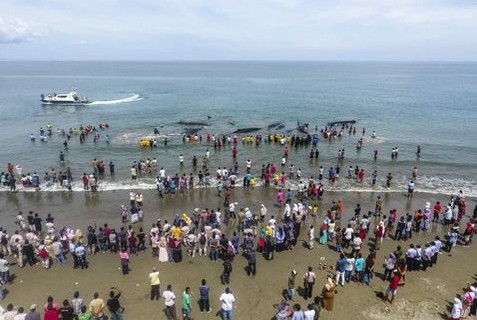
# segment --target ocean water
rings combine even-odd
[[[152,175],[140,177],[138,181],[131,181],[129,171],[132,161],[156,157],[170,175],[194,172],[191,160],[194,154],[201,160],[208,148],[211,152],[210,165],[213,176],[217,167],[232,167],[231,144],[216,150],[205,138],[207,134],[228,135],[239,128],[258,127],[263,128],[254,134],[266,135],[268,124],[282,121],[286,127],[275,132],[301,135],[296,129],[297,121],[310,124],[311,129],[324,127],[328,121],[356,119],[357,134],[330,141],[321,139],[318,145],[320,156],[318,160],[309,160],[309,147],[291,148],[288,161],[301,168],[304,177],[317,176],[320,164],[326,169],[337,164],[338,149],[346,149],[340,180],[333,186],[324,181],[326,189],[354,191],[376,191],[403,192],[410,179],[413,166],[418,167],[419,173],[416,190],[434,193],[455,194],[460,188],[469,196],[477,196],[474,186],[477,180],[477,63],[265,62],[0,62],[0,126],[2,134],[0,141],[0,165],[5,172],[8,162],[21,165],[24,173],[37,171],[41,176],[52,168],[60,171],[70,165],[75,180],[73,191],[83,190],[79,178],[83,172],[92,172],[91,162],[95,157],[108,163],[112,160],[116,166],[116,176],[110,177],[108,173],[100,182],[100,190],[154,188]],[[275,144],[264,144],[260,147],[239,143],[239,171],[243,174],[246,158],[252,159],[254,173],[259,174],[262,163],[280,163],[282,146]],[[56,130],[96,125],[107,121],[110,129],[100,132],[102,138],[95,144],[91,136],[81,145],[78,136],[71,137],[64,166],[59,163],[59,153],[63,148],[64,137],[56,134]],[[43,106],[39,100],[40,94],[67,92],[76,90],[94,102],[85,106]],[[183,143],[182,134],[186,126],[176,123],[182,120],[205,122],[202,131],[203,142]],[[367,179],[362,185],[344,178],[349,165],[365,168]],[[154,127],[159,129],[159,147],[154,149],[138,147],[141,137],[152,136]],[[48,142],[30,141],[29,134],[33,133],[38,137],[40,127],[46,128],[47,122],[53,125],[53,134]],[[378,186],[374,189],[369,185],[372,170],[378,170]],[[388,171],[394,175],[392,187],[388,190],[383,185]],[[392,147],[399,147],[398,160],[390,160]],[[363,149],[356,151],[356,143],[362,137],[364,141]],[[43,191],[63,190],[57,187],[42,186]],[[185,166],[179,167],[179,154],[184,156]],[[374,149],[380,150],[378,161],[373,160]],[[421,158],[416,158],[417,145],[421,146]],[[106,133],[112,138],[108,145],[104,139]],[[168,148],[161,143],[167,135]],[[378,137],[371,139],[373,129]],[[362,128],[366,128],[366,135],[361,134]]]

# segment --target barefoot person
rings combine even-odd
[[[388,302],[392,304],[396,293],[397,291],[398,285],[401,278],[401,276],[398,270],[394,270],[393,272],[393,276],[391,280],[390,284],[387,289],[385,294],[385,298]]]

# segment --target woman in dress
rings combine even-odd
[[[323,308],[329,311],[332,311],[333,309],[334,300],[335,296],[336,286],[331,277],[329,276],[328,275],[327,280],[327,281],[323,288],[322,292],[323,302]]]
[[[324,222],[323,222],[320,228],[320,236],[319,240],[320,244],[327,244],[328,240],[328,225]]]
[[[167,242],[165,237],[163,235],[158,242],[159,252],[159,261],[162,262],[168,262],[169,260],[169,258],[167,248]]]

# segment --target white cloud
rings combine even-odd
[[[17,43],[26,42],[31,40],[33,36],[30,32],[28,24],[23,21],[19,19],[12,21],[8,22],[1,18],[0,19],[0,43]]]

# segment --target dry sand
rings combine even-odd
[[[48,271],[38,267],[11,268],[15,278],[14,283],[8,286],[9,293],[1,304],[4,308],[7,303],[27,307],[33,303],[43,305],[48,295],[53,295],[57,302],[70,297],[77,289],[88,303],[97,290],[106,301],[110,286],[118,286],[123,292],[121,303],[126,307],[124,319],[166,319],[162,312],[164,306],[162,301],[150,302],[148,275],[154,265],[159,268],[161,279],[161,292],[169,282],[178,298],[177,311],[180,312],[180,295],[186,286],[191,286],[193,294],[193,319],[216,319],[216,311],[221,307],[218,298],[225,288],[218,279],[222,269],[221,263],[213,263],[204,257],[189,258],[185,254],[182,263],[160,263],[152,258],[149,249],[145,253],[131,258],[131,273],[125,277],[121,274],[118,255],[103,252],[89,258],[90,266],[88,270],[74,270],[70,261],[62,267],[54,266]],[[396,242],[386,238],[379,252],[376,269],[377,275],[369,286],[358,286],[354,282],[338,288],[334,311],[322,311],[321,319],[447,319],[448,304],[457,293],[461,293],[466,281],[472,280],[477,270],[475,260],[476,248],[475,244],[469,248],[458,246],[454,249],[451,256],[445,253],[440,255],[437,266],[425,272],[408,273],[406,285],[399,289],[394,305],[390,305],[377,298],[377,293],[384,291],[387,285],[379,276],[383,271],[382,264],[384,256],[393,250],[398,244],[406,248],[411,241]],[[317,270],[322,256],[328,264],[335,265],[338,254],[326,246],[316,245],[314,250],[310,251],[302,246],[305,234],[305,227],[303,227],[299,243],[294,250],[275,254],[275,259],[270,262],[258,257],[256,277],[248,277],[244,269],[247,263],[245,257],[239,256],[234,261],[230,287],[236,298],[235,319],[271,319],[274,314],[273,304],[278,303],[287,284],[287,278],[292,268],[298,271],[297,285],[301,285],[301,279],[308,265],[314,266],[318,277],[315,287],[315,296],[320,293],[328,272],[333,271]],[[119,206],[128,202],[128,191],[118,191],[89,194],[60,192],[56,193],[36,193],[0,194],[1,215],[2,225],[13,229],[14,217],[18,211],[35,210],[45,215],[50,211],[56,219],[56,225],[84,228],[95,221],[98,226],[106,221],[115,228],[120,226]],[[221,205],[221,200],[213,190],[195,190],[189,193],[159,199],[154,191],[145,191],[144,209],[146,214],[144,225],[147,230],[151,223],[159,217],[163,219],[185,211],[189,212],[196,207],[216,208]],[[386,210],[397,208],[399,214],[423,208],[426,201],[446,203],[448,196],[416,193],[414,199],[408,200],[402,193],[384,194],[384,206]],[[345,215],[350,216],[356,203],[360,203],[364,212],[374,209],[374,204],[377,194],[344,192],[340,193],[326,193],[323,201],[319,202],[320,211],[324,211],[331,206],[331,200],[343,199],[345,206]],[[276,191],[261,189],[251,191],[236,189],[232,200],[239,202],[239,207],[249,207],[257,211],[262,202],[269,208],[268,217],[272,214],[280,215],[280,210],[273,206]],[[207,279],[211,289],[211,314],[201,314],[195,302],[198,298],[198,287],[202,278]],[[438,234],[442,235],[446,231],[434,224],[432,231],[414,236],[411,242],[423,244]],[[469,211],[475,206],[475,202],[467,198]],[[297,297],[296,302],[305,305],[303,298]],[[318,224],[321,220],[322,214],[315,218]]]

